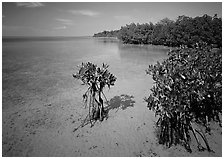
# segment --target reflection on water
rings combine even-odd
[[[108,45],[115,43],[116,44],[117,43],[118,45],[119,41],[117,38],[109,37],[101,37],[99,38],[94,38],[94,42],[98,43],[99,44],[103,44],[107,45],[110,44]]]
[[[161,61],[166,58],[167,58],[167,54],[170,49],[171,48],[161,46],[145,45],[144,46],[138,45],[130,45],[118,44],[120,58],[125,61],[134,63],[135,64],[152,64],[158,62],[156,61]]]
[[[119,40],[115,38],[105,37],[106,38],[103,37],[99,38],[92,38],[94,39],[94,43],[97,46],[104,48],[104,49],[107,48],[107,49],[115,51],[118,56],[118,57],[122,62],[126,63],[126,62],[135,64],[136,65],[144,65],[153,64],[157,62],[157,61],[161,61],[168,57],[167,54],[170,49],[171,48],[163,46],[145,45],[136,45],[122,44]],[[103,53],[106,54],[110,55],[108,53],[108,52]]]
[[[147,69],[149,64],[154,64],[158,61],[162,61],[168,57],[167,53],[170,49],[167,47],[160,46],[146,45],[140,46],[142,45],[135,45],[123,44],[118,40],[114,38],[93,38],[94,43],[96,48],[97,47],[101,49],[98,50],[102,52],[99,56],[92,58],[94,57],[88,58],[92,61],[95,60],[94,63],[100,64],[104,62],[110,65],[110,69],[117,77],[120,80],[124,79],[125,80],[129,80],[140,79],[144,78],[145,74],[145,70]],[[98,59],[96,63],[96,58]]]

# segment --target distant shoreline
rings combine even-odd
[[[108,38],[113,39],[117,39],[120,40],[116,37],[101,37],[91,36],[94,38]]]

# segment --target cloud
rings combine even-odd
[[[39,2],[16,2],[17,7],[22,7],[33,8],[45,6],[43,3]]]
[[[86,16],[95,17],[99,15],[101,13],[89,10],[68,10],[68,12],[76,15],[82,15]]]
[[[65,26],[61,26],[59,27],[54,27],[53,29],[59,30],[68,28]]]
[[[64,19],[59,18],[55,19],[55,20],[65,25],[73,25],[74,24],[72,20],[68,19]]]

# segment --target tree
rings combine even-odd
[[[222,47],[222,19],[217,17],[217,15],[215,15],[212,20],[212,35],[213,33],[212,37],[214,37],[212,43],[212,44],[216,44],[218,48],[219,47]]]
[[[89,110],[89,114],[87,115],[88,116],[92,127],[92,122],[90,121],[100,119],[100,121],[102,121],[106,114],[105,110],[104,109],[104,100],[106,100],[106,97],[103,91],[106,85],[109,88],[114,85],[115,81],[116,81],[116,77],[108,71],[108,69],[109,65],[103,63],[102,67],[98,67],[98,66],[92,63],[88,62],[89,63],[82,63],[79,67],[79,71],[75,74],[73,74],[73,77],[82,81],[84,85],[88,86],[88,87],[87,91],[83,94],[83,100],[86,106],[85,107],[88,105]]]
[[[174,47],[178,47],[182,45],[185,45],[192,48],[195,43],[204,42],[215,47],[222,47],[222,20],[215,15],[214,17],[209,16],[205,14],[201,17],[197,17],[193,18],[183,15],[178,17],[175,22],[167,18],[164,18],[154,25],[153,23],[138,24],[132,23],[126,26],[122,26],[120,30],[116,33],[112,32],[108,32],[100,34],[100,36],[112,36],[116,35],[123,43],[128,44],[145,44],[164,45]],[[98,36],[95,33],[94,36]]]
[[[110,31],[105,31],[94,34],[93,37],[117,37],[119,32],[119,30],[112,30]]]
[[[203,132],[196,129],[192,126],[192,123],[203,125],[206,131],[210,132],[209,122],[213,120],[221,123],[219,116],[222,111],[222,65],[221,50],[216,51],[204,43],[196,45],[192,48],[181,47],[181,48],[174,50],[169,53],[169,58],[161,63],[158,63],[154,65],[150,65],[146,72],[147,74],[152,75],[155,84],[151,90],[153,92],[145,100],[148,104],[148,108],[154,111],[155,115],[159,116],[159,120],[157,122],[159,129],[159,143],[165,144],[169,147],[173,144],[183,143],[188,151],[191,152],[190,143],[190,132],[191,130],[198,143],[198,150],[204,150],[198,139],[196,134],[199,134],[204,140],[208,151],[212,151],[206,138]]]

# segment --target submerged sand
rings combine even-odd
[[[65,52],[65,53],[54,59],[50,58],[44,58],[47,60],[41,60],[37,57],[33,58],[33,63],[28,67],[25,64],[18,63],[23,59],[8,58],[3,55],[3,85],[2,126],[2,156],[69,156],[101,156],[105,157],[109,156],[114,157],[123,156],[127,157],[132,156],[150,156],[154,157],[165,156],[222,156],[222,129],[216,124],[211,124],[211,134],[205,134],[214,153],[206,151],[200,152],[197,149],[195,140],[193,138],[191,145],[193,152],[189,154],[184,147],[179,145],[168,148],[159,144],[156,135],[155,123],[156,119],[153,112],[148,110],[143,98],[147,97],[153,84],[152,78],[144,73],[147,66],[147,60],[145,65],[140,66],[146,56],[140,59],[138,55],[133,53],[132,57],[122,54],[121,59],[118,59],[117,54],[111,48],[111,53],[108,55],[93,56],[84,58],[77,61]],[[109,69],[118,78],[114,86],[110,90],[106,89],[105,93],[109,101],[111,107],[107,118],[101,122],[97,121],[92,128],[88,124],[74,132],[74,129],[78,127],[89,112],[84,107],[82,101],[82,95],[85,91],[86,87],[80,85],[80,82],[73,79],[72,74],[74,71],[74,64],[84,62],[89,60],[100,65],[103,61],[110,65]]]
[[[193,153],[188,153],[182,146],[175,146],[168,149],[164,146],[158,144],[155,132],[155,127],[154,123],[156,120],[153,113],[147,109],[142,97],[147,96],[148,92],[148,87],[144,83],[153,84],[146,78],[134,80],[122,80],[113,88],[109,92],[105,92],[115,109],[110,109],[108,119],[101,122],[97,121],[92,128],[88,125],[74,132],[74,129],[81,123],[88,111],[82,106],[81,92],[84,92],[84,89],[68,89],[61,92],[56,95],[46,99],[46,101],[37,99],[26,101],[23,105],[9,109],[3,110],[3,146],[3,156],[115,156],[202,156],[221,156],[222,149],[221,142],[222,133],[221,129],[217,126],[212,127],[211,135],[207,135],[210,145],[216,153],[210,153],[206,151],[199,153],[194,145]],[[13,99],[20,103],[19,99],[13,98]]]

